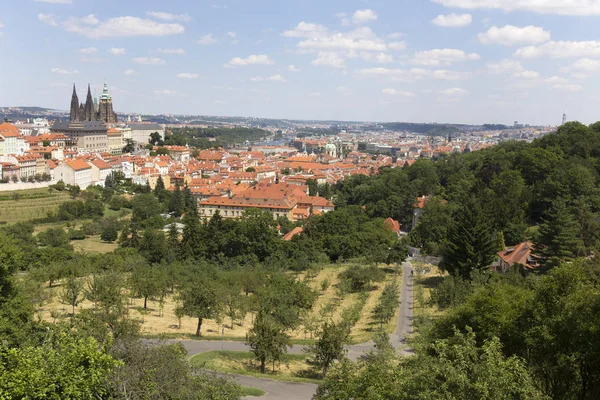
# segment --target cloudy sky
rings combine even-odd
[[[105,77],[108,81],[116,111],[122,112],[233,115],[282,118],[471,123],[502,123],[559,124],[564,107],[568,105],[568,119],[589,122],[600,120],[600,0],[184,0],[100,0],[12,0],[3,5],[0,15],[0,49],[4,56],[0,72],[0,106],[31,105],[68,109],[73,82],[82,100],[88,82],[99,92]]]

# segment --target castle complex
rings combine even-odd
[[[76,91],[75,85],[73,85],[73,91],[70,109],[70,121],[73,122],[98,121],[102,121],[106,123],[117,123],[117,115],[113,110],[112,101],[112,97],[109,95],[106,81],[105,81],[102,95],[100,98],[99,104],[96,98],[93,100],[90,87],[88,83],[88,91],[85,105],[79,101]]]

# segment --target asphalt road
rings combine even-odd
[[[241,385],[258,388],[268,393],[259,399],[270,400],[310,400],[316,392],[317,385],[308,383],[294,383],[277,381],[241,375],[220,375],[231,377]],[[390,337],[391,344],[402,354],[408,354],[412,351],[407,347],[406,339],[412,331],[413,307],[413,291],[412,266],[410,262],[404,262],[402,266],[403,274],[398,322],[395,331]],[[243,342],[227,341],[178,340],[167,340],[166,343],[180,343],[184,345],[190,357],[197,354],[216,350],[237,351],[250,351],[249,347]],[[375,347],[373,342],[348,346],[348,358],[355,360]],[[301,345],[293,345],[287,351],[293,354],[301,354],[305,346]]]

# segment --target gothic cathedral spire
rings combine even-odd
[[[85,115],[82,119],[86,121],[92,121],[96,120],[96,116],[94,111],[94,107],[93,100],[91,92],[90,84],[88,84],[88,89],[86,101],[84,109],[85,109]]]
[[[78,121],[79,119],[79,101],[76,92],[75,83],[73,86],[73,92],[71,101],[70,112],[70,121]]]

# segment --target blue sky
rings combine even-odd
[[[283,118],[472,123],[508,123],[559,124],[564,107],[568,105],[568,118],[589,123],[600,119],[600,0],[261,0],[160,1],[106,0],[10,0],[0,10],[0,49],[5,57],[0,68],[0,105],[37,105],[67,110],[73,83],[77,84],[80,99],[84,98],[88,81],[98,93],[106,77],[117,112],[228,115]]]

